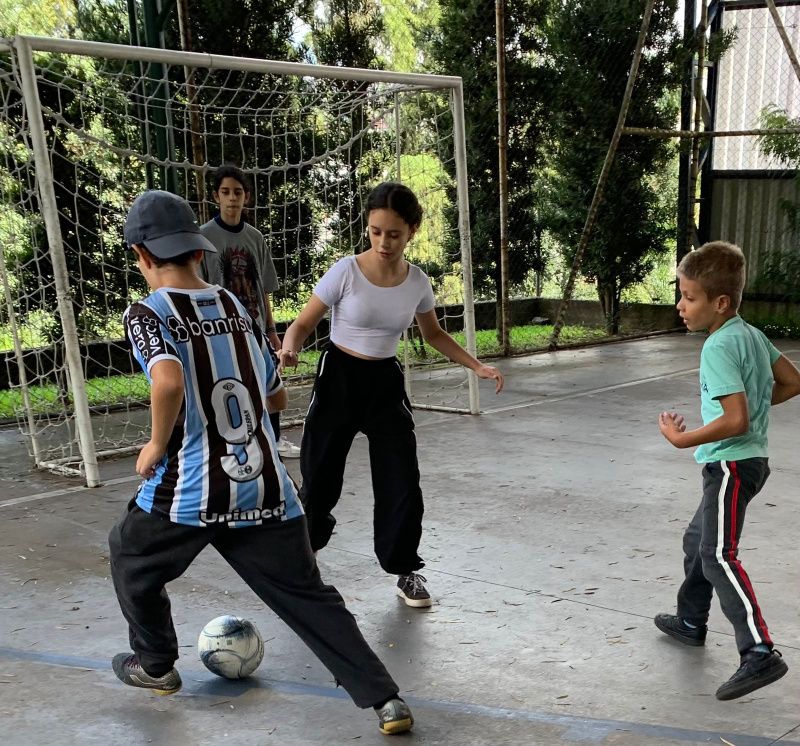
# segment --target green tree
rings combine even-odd
[[[423,70],[429,53],[426,42],[430,37],[430,30],[438,26],[440,11],[438,0],[383,0],[382,5],[383,11],[384,33],[381,41],[382,53],[387,61],[387,67],[393,70],[411,72]]]
[[[561,244],[566,260],[571,263],[581,234],[597,180],[616,123],[641,21],[642,3],[637,0],[576,0],[558,4],[547,30],[549,71],[555,84],[552,103],[555,134],[552,163],[553,208],[549,226]],[[670,212],[673,206],[665,202],[658,189],[659,177],[673,156],[674,148],[668,141],[630,136],[622,138],[582,266],[582,274],[595,282],[609,333],[618,333],[621,292],[643,279],[654,266],[654,260],[668,250]],[[627,121],[635,126],[672,128],[676,117],[675,97],[667,94],[679,83],[681,49],[674,21],[677,0],[657,0],[654,10]]]
[[[500,297],[497,105],[495,9],[494,0],[440,0],[441,12],[439,23],[430,40],[431,67],[435,73],[462,76],[464,87],[467,161],[475,291],[478,297]],[[521,284],[530,271],[543,266],[540,236],[542,221],[540,193],[536,183],[536,174],[541,165],[547,134],[550,85],[541,63],[543,39],[539,31],[545,21],[549,3],[545,0],[521,0],[506,4],[506,52],[509,195],[509,216],[508,235],[511,284]],[[449,247],[454,260],[458,255],[458,246],[454,240]]]
[[[759,148],[766,155],[771,157],[776,164],[795,173],[793,197],[779,199],[778,203],[784,222],[779,230],[784,230],[790,240],[790,249],[774,249],[764,253],[759,258],[758,273],[754,282],[754,291],[778,296],[796,302],[800,296],[800,254],[797,249],[800,232],[800,137],[796,134],[766,134],[759,137]],[[764,108],[760,115],[760,126],[766,129],[784,129],[800,127],[800,117],[794,117],[788,112],[774,104]]]
[[[340,154],[337,170],[345,174],[336,190],[336,203],[329,205],[333,213],[329,226],[334,237],[328,243],[328,250],[335,255],[363,251],[367,243],[361,229],[361,206],[368,192],[383,171],[388,157],[381,149],[381,135],[373,125],[380,116],[368,95],[370,84],[363,81],[329,81],[321,86],[334,106],[329,109],[328,126],[336,141],[350,143],[346,151]],[[315,7],[313,14],[306,19],[311,28],[310,54],[315,61],[327,65],[374,69],[382,68],[383,62],[376,48],[376,42],[384,30],[382,14],[376,0],[325,0]]]

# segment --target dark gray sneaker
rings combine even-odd
[[[707,626],[703,625],[692,628],[684,624],[683,619],[675,615],[667,614],[657,614],[654,619],[655,626],[661,631],[686,645],[695,646],[703,646],[707,635]]]
[[[379,728],[382,734],[391,735],[406,732],[412,729],[414,719],[408,706],[401,698],[394,698],[387,701],[383,706],[374,708],[379,720]]]
[[[737,698],[776,681],[784,676],[788,672],[788,667],[778,650],[773,650],[768,653],[748,652],[741,657],[741,663],[739,668],[728,681],[721,685],[716,693],[716,698],[720,700],[729,700]]]
[[[396,594],[402,598],[408,606],[421,608],[431,606],[432,602],[429,594],[425,587],[426,578],[418,573],[414,572],[407,575],[399,575],[398,580]]]
[[[157,677],[148,675],[139,662],[135,654],[127,653],[119,653],[112,659],[112,667],[117,677],[124,683],[130,686],[147,689],[158,695],[168,695],[176,693],[181,689],[182,683],[180,676],[175,668],[163,676]]]

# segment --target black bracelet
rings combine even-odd
[[[265,334],[276,333],[277,331],[276,326],[270,326],[265,329]]]

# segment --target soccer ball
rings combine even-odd
[[[264,645],[262,637],[253,623],[237,616],[223,615],[208,622],[200,633],[198,641],[198,650],[201,661],[211,672],[224,678],[235,679],[247,677],[254,672],[261,662],[264,654]]]

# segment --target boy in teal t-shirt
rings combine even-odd
[[[682,415],[662,411],[658,424],[663,435],[677,448],[697,447],[694,458],[703,465],[703,498],[683,538],[685,579],[678,592],[677,614],[658,614],[653,621],[660,630],[687,645],[702,646],[705,641],[712,595],[715,590],[724,613],[733,626],[742,663],[736,673],[715,692],[718,700],[735,699],[781,678],[789,669],[773,645],[749,578],[737,554],[747,506],[764,485],[769,474],[767,440],[770,407],[800,393],[800,373],[761,332],[745,322],[737,313],[745,281],[745,258],[740,248],[724,242],[711,242],[685,256],[678,268],[681,296],[677,308],[689,331],[707,330],[710,334],[701,351],[700,375],[702,427],[687,432]]]

